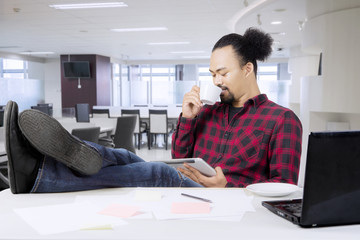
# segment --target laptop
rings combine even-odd
[[[303,227],[310,227],[340,225],[360,223],[360,131],[349,131],[347,132],[312,132],[309,136],[305,174],[303,197],[302,199],[271,201],[263,201],[262,205],[277,215]]]

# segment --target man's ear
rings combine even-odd
[[[248,77],[252,72],[253,74],[254,69],[254,65],[250,62],[248,62],[243,68],[245,71],[245,77]]]

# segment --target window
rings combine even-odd
[[[119,65],[114,72],[114,79],[113,86],[119,88],[118,93],[112,92],[120,95],[120,97],[113,96],[114,107],[117,101],[120,106],[145,105],[163,105],[182,104],[184,94],[191,90],[192,86],[196,85],[200,86],[207,83],[212,82],[212,77],[209,71],[209,64],[143,64],[141,65]],[[286,85],[288,81],[280,81],[278,76],[280,71],[278,63],[262,63],[258,65],[257,79],[261,92],[267,94],[270,100],[285,106],[284,99],[286,99],[287,90]],[[119,78],[116,76],[121,76],[118,83],[114,82]]]
[[[24,79],[28,77],[27,72],[28,67],[26,66],[28,65],[26,61],[14,59],[0,59],[0,76],[4,78],[11,78]]]
[[[289,81],[279,80],[279,63],[262,63],[258,65],[257,79],[259,87],[261,92],[266,94],[269,99],[285,107],[289,106],[288,105],[288,85]]]
[[[212,81],[212,77],[210,72],[209,71],[209,65],[199,65],[198,68],[198,80],[201,81]]]
[[[120,69],[121,65],[119,64],[112,64],[112,78],[113,76],[112,87],[113,92],[112,97],[113,95],[112,103],[113,101],[113,106],[121,106],[121,99],[120,101],[121,94],[120,93],[121,89],[120,74]]]

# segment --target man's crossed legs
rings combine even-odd
[[[57,120],[37,110],[26,110],[19,114],[16,102],[9,101],[6,107],[5,117],[6,150],[8,155],[10,186],[12,193],[49,192],[62,192],[88,190],[111,187],[202,187],[201,185],[187,178],[175,169],[163,163],[146,162],[136,155],[124,149],[112,149],[94,143],[82,141],[68,133]]]

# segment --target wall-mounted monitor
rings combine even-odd
[[[89,78],[91,77],[90,70],[90,65],[88,61],[70,61],[68,62],[63,62],[64,76],[66,78]]]

